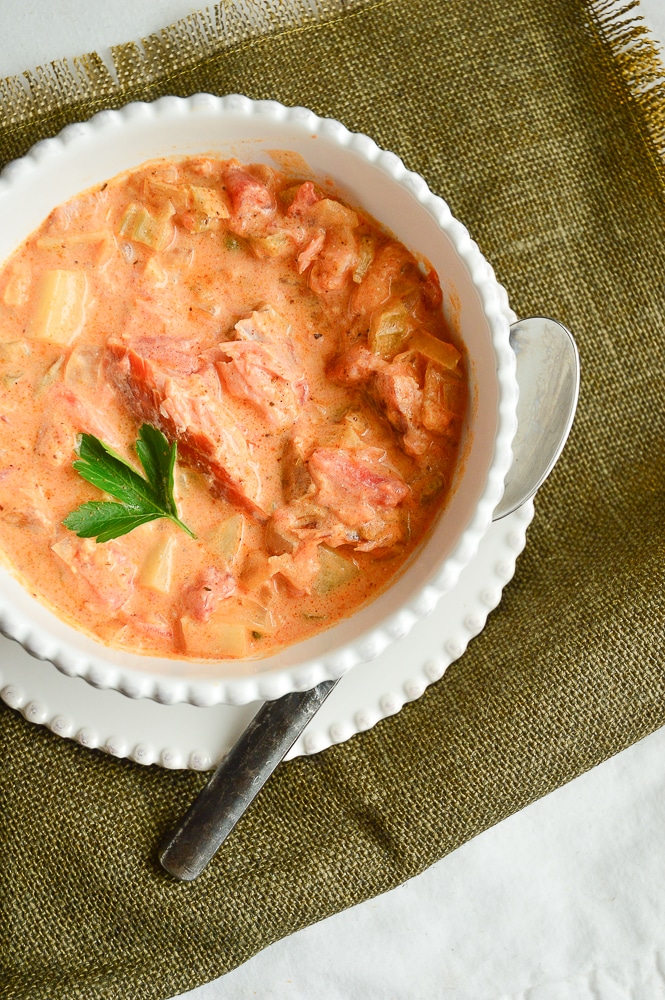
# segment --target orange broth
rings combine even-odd
[[[64,619],[110,645],[146,654],[204,659],[257,657],[307,637],[352,614],[386,587],[422,541],[445,502],[456,464],[468,396],[463,355],[445,327],[438,276],[359,209],[351,208],[316,184],[261,165],[196,157],[147,163],[58,206],[0,270],[0,544],[7,561],[31,591]],[[107,543],[79,538],[61,523],[81,502],[107,499],[72,468],[81,433],[94,434],[141,470],[134,449],[139,427],[147,421],[178,444],[175,490],[179,516],[197,535],[194,540],[168,519],[155,520]]]

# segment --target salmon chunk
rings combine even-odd
[[[285,579],[296,593],[309,594],[320,571],[319,552],[319,543],[315,541],[305,541],[292,553],[285,553],[270,557],[268,561],[271,574],[279,574]]]
[[[283,353],[271,345],[239,341],[224,343],[220,350],[222,356],[215,364],[220,380],[230,395],[245,400],[258,409],[270,424],[279,427],[287,426],[295,421],[306,397],[306,385],[303,378],[298,375]]]
[[[307,463],[309,472],[317,489],[317,502],[335,513],[343,523],[352,526],[359,526],[372,519],[379,508],[395,508],[409,495],[409,488],[399,476],[372,460],[373,455],[368,462],[361,452],[352,453],[338,448],[319,448],[314,450]]]
[[[26,532],[37,533],[51,533],[53,528],[53,516],[43,488],[39,485],[32,485],[24,488],[16,485],[16,478],[13,474],[21,470],[9,468],[0,471],[0,516],[2,520]]]
[[[329,377],[341,384],[363,386],[380,406],[389,422],[402,436],[403,451],[412,456],[422,455],[427,449],[432,437],[422,426],[423,393],[418,381],[416,369],[409,363],[398,358],[389,362],[362,346],[356,346],[347,353],[334,360],[328,370]]]
[[[358,529],[345,524],[329,509],[320,504],[312,497],[305,496],[276,509],[271,518],[269,524],[270,538],[279,538],[284,550],[295,551],[301,542],[306,541],[324,542],[333,548],[345,545],[354,545],[361,541]]]
[[[334,548],[347,544],[361,551],[370,551],[404,539],[405,521],[400,505],[410,496],[410,489],[400,476],[379,460],[380,450],[375,448],[349,450],[335,447],[320,447],[313,450],[306,463],[307,471],[311,481],[311,490],[275,511],[267,528],[274,552],[299,551],[302,542],[323,542]]]
[[[232,221],[236,230],[240,233],[246,233],[256,229],[261,229],[274,213],[276,208],[275,199],[266,183],[238,164],[231,164],[224,177],[225,186],[231,201],[232,213]]]
[[[326,234],[324,230],[317,230],[304,248],[298,255],[297,260],[298,272],[301,274],[307,270],[319,256],[325,244],[326,238]]]
[[[312,206],[322,199],[322,195],[318,193],[314,185],[311,181],[306,181],[298,186],[290,204],[286,211],[286,215],[290,217],[301,217],[305,215]]]
[[[267,304],[262,307],[253,311],[250,315],[238,321],[235,325],[235,329],[238,339],[247,341],[268,342],[274,345],[283,344],[290,344],[290,326],[287,320],[279,314],[272,305]]]
[[[319,293],[341,289],[350,278],[358,263],[358,248],[353,229],[349,226],[333,226],[327,232],[323,247],[314,260],[310,274],[310,285],[314,291]]]
[[[423,403],[423,394],[413,367],[407,362],[394,361],[390,363],[385,362],[375,373],[373,385],[373,394],[383,408],[387,418],[393,427],[401,433],[404,451],[411,456],[423,455],[427,450],[432,440],[423,425],[422,419]]]
[[[304,374],[297,364],[291,339],[289,325],[269,304],[237,323],[235,329],[239,339],[222,343],[205,355],[213,360],[222,385],[231,396],[249,402],[273,427],[284,427],[294,423],[307,398],[308,390]]]
[[[261,521],[266,517],[258,503],[260,480],[244,435],[224,402],[215,396],[214,375],[204,367],[196,373],[173,375],[154,357],[141,345],[133,346],[122,340],[112,339],[108,341],[109,374],[134,416],[140,421],[146,421],[159,428],[170,441],[177,441],[180,458],[205,476],[214,495],[238,506]]]
[[[199,574],[197,578],[185,591],[183,595],[183,611],[195,620],[201,622],[207,622],[216,610],[220,602],[231,596],[236,591],[236,580],[229,572],[224,572],[214,566],[208,566]]]
[[[390,362],[362,346],[357,346],[333,361],[328,370],[329,377],[341,384],[366,387],[366,391],[379,405],[392,427],[400,433],[402,448],[406,454],[415,457],[424,455],[432,443],[434,434],[444,434],[452,418],[444,409],[450,401],[436,377],[433,365],[429,365],[421,387],[420,365],[407,354],[399,355]]]
[[[111,541],[99,546],[94,539],[84,539],[68,534],[52,546],[52,550],[62,561],[78,580],[88,602],[109,612],[117,612],[132,596],[136,566],[124,550],[123,541]]]

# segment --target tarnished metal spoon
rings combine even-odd
[[[338,682],[330,679],[305,692],[294,692],[264,704],[228,754],[215,771],[178,826],[161,845],[158,858],[165,870],[178,879],[192,881],[202,872],[276,767],[285,756]],[[506,479],[504,495],[494,511],[494,521],[511,513],[532,496],[550,473],[562,450],[573,422],[579,391],[579,357],[572,335],[563,325],[548,318],[537,317],[520,321],[511,326],[510,341],[517,358],[517,377],[520,393],[517,409],[518,427],[513,445],[513,462]]]

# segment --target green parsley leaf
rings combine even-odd
[[[82,538],[95,537],[98,543],[105,542],[125,534],[142,524],[162,517],[169,518],[193,538],[193,533],[178,517],[174,496],[174,469],[177,453],[177,444],[170,445],[165,436],[156,428],[148,424],[142,424],[135,447],[146,477],[142,477],[135,469],[111,448],[93,435],[83,433],[78,451],[79,459],[73,463],[73,468],[87,481],[118,501],[89,501],[82,504],[64,519],[63,524]]]

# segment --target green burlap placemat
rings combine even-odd
[[[0,88],[0,160],[7,161],[38,139],[101,108],[172,93],[233,91],[305,105],[370,134],[420,172],[468,226],[507,287],[517,314],[551,313],[572,327],[580,348],[584,376],[576,425],[562,460],[538,498],[537,513],[517,572],[482,635],[423,697],[374,729],[316,756],[283,765],[206,872],[192,885],[172,882],[155,864],[155,846],[205,781],[201,774],[146,768],[86,750],[30,724],[4,706],[0,711],[0,996],[34,1000],[164,998],[219,975],[284,935],[412,877],[474,835],[652,731],[665,721],[665,485],[665,415],[665,211],[662,162],[665,114],[653,47],[617,5],[568,0],[388,0],[325,11],[294,29],[284,7],[254,4],[247,22],[227,5],[145,44],[115,51],[119,84],[95,57],[30,76],[31,93],[14,80]]]

